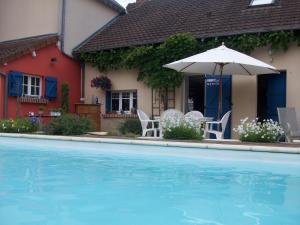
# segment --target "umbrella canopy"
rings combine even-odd
[[[181,72],[193,74],[216,75],[220,75],[219,94],[219,103],[218,118],[219,120],[221,115],[222,109],[222,74],[243,75],[254,75],[263,74],[278,73],[275,67],[274,67],[256,59],[247,55],[231,49],[226,47],[223,42],[222,46],[215,48],[193,56],[177,61],[164,65],[164,67],[176,70],[176,71]]]
[[[221,70],[221,66],[224,65],[222,73],[225,74],[248,75],[252,75],[274,73],[278,73],[275,67],[274,67],[256,59],[247,55],[231,49],[226,47],[224,44],[222,46],[215,48],[193,56],[177,61],[164,65],[164,67],[176,70],[176,71],[181,72],[195,74],[220,75]]]

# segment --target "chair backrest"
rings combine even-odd
[[[187,117],[191,117],[190,116],[195,118],[196,119],[203,118],[204,117],[202,113],[199,111],[191,111],[187,113],[183,116]]]
[[[150,119],[148,115],[143,111],[138,109],[137,112],[138,116],[142,126],[142,129],[146,129],[148,124],[148,122]]]
[[[225,131],[227,125],[231,112],[232,111],[228,111],[222,118],[221,121],[222,127],[222,131]]]
[[[300,129],[298,125],[297,116],[295,108],[277,108],[278,113],[279,123],[283,129],[286,133],[290,131],[287,130],[290,129],[291,134],[298,132],[299,132]],[[289,128],[288,126],[289,123]]]
[[[181,124],[183,122],[184,114],[178,110],[174,109],[170,109],[163,112],[160,118],[160,126],[161,126],[163,130],[168,128],[177,126]]]
[[[178,116],[183,117],[184,115],[181,111],[174,109],[169,109],[165,111],[164,111],[161,116],[161,120],[164,120],[169,117],[175,117],[173,116],[177,117]]]
[[[203,122],[203,117],[204,117],[202,113],[198,111],[193,111],[186,113],[184,116],[184,123],[190,127],[192,127],[196,129],[201,129]]]

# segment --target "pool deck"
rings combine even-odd
[[[287,143],[267,144],[249,143],[244,143],[237,141],[211,141],[205,140],[200,142],[190,141],[185,141],[155,140],[131,138],[109,137],[100,137],[91,135],[77,136],[57,136],[51,135],[29,134],[0,133],[0,137],[26,138],[33,139],[57,140],[68,141],[88,142],[99,143],[129,144],[140,145],[166,146],[171,147],[196,148],[207,149],[229,150],[240,151],[267,152],[278,153],[300,154],[300,143],[295,143],[291,144]]]

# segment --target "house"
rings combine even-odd
[[[140,0],[127,6],[127,13],[119,17],[112,23],[93,35],[75,49],[74,54],[102,52],[137,46],[150,45],[161,43],[172,34],[188,32],[200,41],[224,39],[244,35],[251,35],[258,36],[262,34],[280,32],[284,35],[288,32],[296,33],[299,41],[300,19],[300,2],[292,0],[227,0],[223,1],[215,0]],[[228,110],[232,110],[231,127],[236,127],[242,118],[270,118],[277,119],[276,107],[296,107],[300,122],[300,103],[298,99],[300,87],[300,48],[294,39],[288,41],[286,50],[277,50],[272,48],[267,40],[264,46],[255,49],[251,52],[252,56],[274,66],[280,70],[281,74],[254,76],[228,76],[226,81],[223,106]],[[93,97],[97,96],[103,105],[102,111],[107,113],[103,116],[102,129],[107,130],[115,129],[120,121],[129,115],[110,115],[109,110],[122,111],[127,111],[128,104],[143,110],[149,115],[159,115],[155,103],[156,99],[151,89],[142,82],[137,81],[139,70],[128,70],[121,68],[104,72],[97,69],[90,64],[85,64],[85,91],[84,95],[85,103],[91,103]],[[218,77],[192,76],[186,75],[183,84],[173,92],[174,103],[172,107],[185,112],[191,109],[202,111],[207,116],[216,116],[217,107]],[[109,93],[90,87],[91,80],[102,73],[112,81],[112,89]],[[125,110],[122,107],[122,101],[127,101]],[[116,109],[112,109],[111,104],[114,104]],[[232,133],[229,131],[227,137]]]
[[[36,0],[26,1],[10,0],[0,2],[0,98],[0,118],[13,118],[17,116],[25,116],[30,112],[37,113],[40,106],[44,106],[47,116],[50,109],[55,108],[59,108],[61,103],[61,85],[64,83],[68,84],[70,96],[70,112],[75,112],[75,108],[74,104],[80,102],[81,94],[82,72],[80,63],[72,58],[72,49],[78,45],[88,37],[121,14],[125,13],[125,9],[113,0],[52,0],[44,1]],[[12,16],[12,12],[18,16]]]

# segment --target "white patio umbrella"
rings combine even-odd
[[[226,47],[223,42],[221,46],[187,58],[164,65],[164,67],[176,70],[176,71],[181,72],[192,74],[215,75],[220,75],[219,88],[219,96],[218,119],[220,119],[222,111],[222,74],[243,75],[254,75],[263,74],[278,73],[277,69],[274,67],[256,59],[247,55],[231,49]]]

